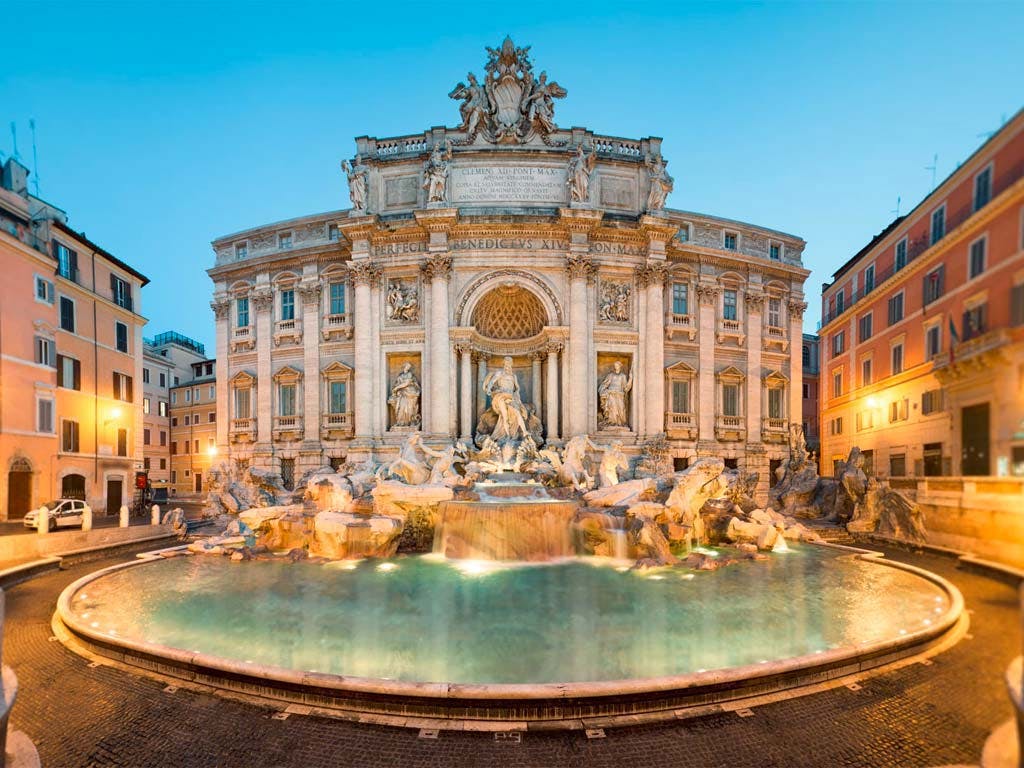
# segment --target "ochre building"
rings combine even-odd
[[[1024,475],[1024,192],[1024,112],[1019,112],[909,213],[896,219],[837,271],[822,293],[821,439],[823,464],[829,469],[856,444],[865,452],[869,469],[891,477]]]
[[[392,453],[415,430],[433,445],[459,440],[479,445],[491,435],[492,374],[509,366],[517,381],[517,420],[542,444],[557,445],[572,435],[589,434],[597,446],[619,441],[636,456],[646,441],[666,434],[676,467],[697,456],[719,456],[758,473],[767,489],[770,468],[787,454],[789,425],[801,422],[801,335],[806,271],[801,263],[804,240],[776,230],[666,206],[674,185],[658,138],[626,139],[556,126],[553,114],[566,91],[534,70],[526,52],[508,41],[490,53],[482,76],[457,85],[450,95],[459,103],[461,125],[386,139],[358,137],[355,157],[343,164],[352,207],[256,227],[214,240],[215,265],[209,272],[215,286],[218,449],[236,462],[280,470],[287,483],[318,465]]]

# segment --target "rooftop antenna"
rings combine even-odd
[[[35,191],[35,197],[39,198],[39,181],[38,162],[36,140],[36,126],[34,118],[30,118],[29,123],[32,140],[33,170],[33,180]]]
[[[899,195],[897,198],[897,204],[895,209],[891,211],[897,219],[900,215],[901,198]]]
[[[933,191],[936,185],[936,181],[937,161],[939,155],[935,154],[931,165],[925,167],[925,170],[930,170],[932,175],[931,188]]]
[[[996,134],[1005,125],[1007,117],[1006,113],[1002,113],[999,128],[995,129],[995,130],[983,132],[976,134],[976,138],[984,138],[986,141]]]
[[[13,120],[10,124],[11,136],[12,134],[13,152],[12,157],[16,160],[20,160],[20,157],[17,146],[17,139],[16,124]]]

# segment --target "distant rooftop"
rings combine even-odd
[[[171,331],[158,334],[151,339],[144,340],[146,344],[154,347],[158,347],[170,344],[175,344],[179,346],[192,351],[199,355],[205,357],[205,345],[177,332]]]

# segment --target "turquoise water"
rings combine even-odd
[[[73,597],[72,613],[100,632],[238,660],[299,670],[407,681],[478,683],[583,682],[676,675],[778,660],[891,637],[928,626],[949,608],[945,593],[928,581],[896,569],[871,564],[813,546],[795,546],[793,551],[704,573],[673,569],[639,573],[598,557],[553,564],[496,568],[496,563],[440,560],[430,556],[319,565],[268,561],[236,563],[217,556],[178,557],[115,572],[88,585]]]

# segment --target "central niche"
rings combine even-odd
[[[546,321],[546,312],[540,300],[530,291],[515,283],[506,283],[492,290],[483,297],[473,312],[472,324],[479,334],[487,338],[511,340],[529,338],[538,334],[542,331]]]

